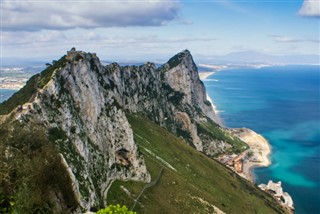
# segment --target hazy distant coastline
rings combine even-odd
[[[7,89],[14,90],[18,90],[23,87],[26,83],[27,79],[22,79],[6,78],[0,78],[0,89]]]

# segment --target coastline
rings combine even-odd
[[[16,80],[12,78],[2,77],[0,77],[0,89],[13,90],[18,90],[22,88],[26,83],[28,79],[24,78],[20,78]]]
[[[210,101],[212,107],[214,112],[217,117],[218,121],[222,126],[223,124],[221,118],[219,116],[219,112],[212,99],[208,94],[209,93],[206,93],[206,97],[208,101]],[[216,73],[217,72],[200,72],[199,75],[200,80],[204,80],[208,78],[210,76]]]
[[[232,133],[248,144],[251,150],[247,150],[246,157],[244,161],[243,162],[243,173],[247,179],[253,182],[254,183],[255,181],[255,177],[253,171],[254,168],[259,167],[266,167],[270,165],[271,163],[269,157],[271,153],[271,147],[268,141],[261,135],[247,128],[234,128],[233,130],[232,128]]]
[[[199,77],[201,80],[205,80],[206,79],[210,76],[216,73],[217,72],[199,72]]]
[[[271,153],[271,146],[267,140],[261,135],[247,128],[228,128],[230,132],[239,138],[246,143],[247,143],[250,149],[241,154],[244,158],[242,165],[242,173],[238,173],[239,175],[244,177],[253,183],[255,183],[255,177],[253,171],[254,168],[259,167],[268,167],[271,163],[269,157]],[[219,111],[207,93],[207,98],[211,103],[214,111],[221,125],[225,127],[219,115]],[[201,80],[204,80],[216,72],[200,72],[199,76]]]

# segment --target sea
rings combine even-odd
[[[1,103],[6,100],[10,98],[17,90],[5,89],[0,89],[0,103]]]
[[[266,183],[270,180],[282,182],[283,189],[291,195],[293,199],[295,207],[295,213],[300,214],[320,214],[320,66],[294,66],[280,66],[257,68],[249,68],[233,69],[220,71],[207,78],[204,82],[207,92],[212,99],[218,110],[221,118],[227,127],[247,127],[263,135],[269,142],[272,148],[272,152],[270,156],[272,163],[269,167],[254,169],[257,184]]]

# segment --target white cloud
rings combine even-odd
[[[316,17],[320,18],[320,0],[304,0],[303,4],[300,10],[299,11],[299,15],[304,16],[312,17]]]
[[[298,39],[285,36],[277,35],[271,35],[271,37],[272,37],[274,41],[278,42],[287,43],[293,43],[300,42],[303,40]]]
[[[138,60],[147,59],[153,55],[163,55],[167,56],[169,51],[173,54],[178,51],[194,46],[199,47],[203,47],[217,40],[216,38],[195,35],[193,36],[167,34],[161,35],[161,28],[154,32],[149,33],[138,28],[99,28],[94,30],[90,29],[49,30],[14,32],[16,31],[4,31],[2,34],[2,48],[4,57],[10,57],[37,58],[41,59],[45,58],[50,61],[59,57],[72,47],[89,52],[95,52],[103,59],[108,59],[113,58],[115,61],[134,58]]]
[[[31,1],[27,0],[23,1],[11,1],[2,1],[2,24],[3,30],[12,31],[36,31],[44,29],[51,29],[55,30],[79,28],[118,27],[119,26],[123,27],[128,26],[160,26],[178,18],[178,14],[180,7],[179,3],[175,1],[138,1],[130,0],[110,1],[106,0],[94,1],[57,0],[35,1]]]
[[[148,34],[150,35],[140,35],[136,36],[130,35],[108,34],[107,32],[103,33],[101,29],[95,32],[88,30],[77,29],[73,30],[62,31],[54,30],[43,30],[35,32],[31,32],[25,31],[17,33],[11,31],[3,32],[2,37],[3,47],[26,45],[30,46],[37,45],[51,45],[53,46],[61,44],[91,44],[95,43],[111,47],[143,46],[149,44],[159,45],[168,44],[182,44],[192,42],[205,42],[216,41],[216,38],[202,37],[160,37],[156,35]]]
[[[311,38],[303,39],[299,39],[285,36],[277,35],[270,35],[270,37],[272,37],[275,42],[286,43],[296,43],[305,42],[316,43],[320,43],[320,40],[318,39],[309,39]]]

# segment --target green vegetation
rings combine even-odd
[[[175,67],[180,64],[180,60],[179,55],[175,55],[175,56],[169,59],[168,63],[170,67],[171,68]]]
[[[50,80],[54,71],[58,68],[65,66],[66,62],[66,58],[67,57],[63,56],[51,66],[49,66],[39,74],[37,74],[33,76],[29,79],[24,87],[14,94],[7,100],[0,104],[0,115],[4,115],[9,113],[20,105],[22,105],[25,103],[29,102],[36,94],[38,88],[43,88]]]
[[[136,214],[136,212],[131,211],[130,212],[124,204],[122,207],[118,204],[119,205],[110,205],[106,208],[98,211],[97,214]]]
[[[70,178],[65,167],[62,163],[61,158],[47,138],[45,130],[36,124],[30,124],[30,126],[24,126],[17,122],[13,122],[9,124],[5,123],[0,126],[0,193],[0,211],[5,209],[9,212],[18,213],[54,213],[61,212],[60,208],[67,213],[73,211],[78,205],[73,192]]]
[[[175,67],[181,63],[181,59],[185,56],[185,53],[183,52],[181,52],[177,54],[168,60],[170,61],[166,62],[169,64],[170,68],[174,68]]]
[[[66,56],[64,55],[57,61],[53,61],[53,64],[50,66],[49,66],[44,70],[40,73],[40,78],[38,84],[38,88],[42,88],[49,82],[51,78],[53,73],[55,70],[65,66],[67,61],[66,58]]]
[[[210,106],[212,105],[210,101],[206,100],[204,102],[205,105]]]
[[[249,152],[248,150],[247,157],[249,158],[253,157],[254,154],[252,150],[250,150]]]
[[[12,213],[13,211],[14,204],[14,200],[13,196],[8,196],[1,192],[0,193],[0,213]]]
[[[134,210],[140,213],[212,213],[218,208],[227,213],[286,213],[272,197],[257,188],[252,184],[236,175],[235,173],[199,152],[189,146],[183,141],[144,117],[137,115],[127,115],[134,132],[135,140],[138,144],[139,150],[144,156],[147,167],[151,174],[152,181],[156,180],[162,167],[164,169],[158,182],[152,187],[145,189],[136,205]],[[107,199],[109,204],[115,204],[119,203],[124,204],[129,208],[133,207],[135,200],[146,185],[140,182],[128,181],[115,181],[109,190]]]
[[[163,83],[162,84],[162,88],[166,91],[168,99],[175,105],[178,106],[184,97],[184,94],[181,92],[174,90],[169,84]]]
[[[232,145],[232,147],[229,152],[232,153],[238,153],[238,154],[248,149],[248,145],[237,137],[232,136],[232,134],[221,128],[221,127],[210,120],[209,119],[207,123],[197,124],[197,131],[200,136],[203,134],[213,139],[218,140],[224,141]]]

